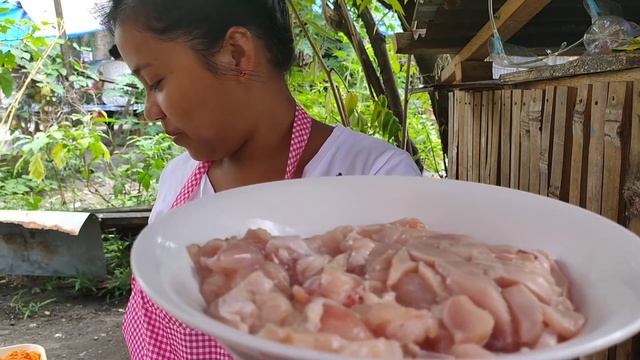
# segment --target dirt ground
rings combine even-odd
[[[25,343],[34,343],[43,346],[46,350],[48,359],[82,359],[121,360],[128,359],[120,328],[126,299],[108,303],[104,298],[89,296],[78,296],[72,288],[47,290],[30,283],[17,284],[6,280],[0,280],[0,347]],[[51,299],[56,300],[43,306],[32,316],[25,320],[23,318],[25,310],[30,305],[34,308],[40,303]],[[15,300],[17,293],[21,295]]]

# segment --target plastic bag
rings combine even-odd
[[[640,36],[640,26],[632,22],[627,21],[621,17],[608,15],[597,17],[591,26],[584,35],[584,43],[588,54],[610,54],[612,50],[627,40]]]
[[[593,24],[598,17],[605,16],[614,16],[623,17],[623,14],[621,5],[615,2],[608,0],[583,0],[583,4],[587,11],[591,17]]]

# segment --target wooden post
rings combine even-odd
[[[615,353],[616,355],[615,360],[629,360],[638,359],[632,357],[632,351],[633,339],[629,339],[629,340],[617,345],[615,349]]]
[[[500,186],[506,187],[510,187],[510,180],[511,148],[510,144],[511,134],[512,112],[512,92],[509,90],[503,90],[502,106],[501,127],[501,147]]]
[[[498,185],[499,165],[500,137],[501,118],[502,98],[502,91],[494,91],[493,96],[493,114],[491,117],[492,128],[491,137],[491,147],[488,156],[490,162],[489,183],[494,185]]]
[[[449,92],[449,98],[448,131],[449,135],[448,138],[449,142],[448,151],[448,178],[453,179],[457,179],[457,158],[458,136],[457,131],[458,129],[456,111],[456,96],[457,92]]]
[[[523,191],[528,191],[530,178],[529,179],[530,159],[530,133],[529,110],[530,103],[533,98],[533,94],[534,90],[526,90],[523,94],[521,105],[520,130],[520,159],[519,180],[519,184],[518,188]]]
[[[580,360],[608,360],[608,350],[607,350],[594,354],[580,357]]]
[[[469,147],[467,130],[468,124],[469,113],[472,114],[472,110],[468,109],[471,107],[471,99],[468,92],[459,92],[456,101],[458,105],[456,114],[458,114],[459,126],[459,161],[458,165],[459,179],[466,181],[468,178],[467,163],[468,155],[467,148]]]
[[[474,143],[473,139],[474,131],[474,96],[473,92],[468,91],[470,92],[466,92],[465,116],[466,146],[466,181],[474,181],[473,177]]]
[[[622,173],[622,143],[621,139],[623,116],[628,85],[627,82],[615,82],[610,84],[609,92],[604,121],[604,165],[603,182],[602,205],[602,215],[617,223],[619,219],[620,199],[620,184]]]
[[[473,131],[472,135],[473,139],[472,144],[473,142],[472,173],[472,181],[476,182],[480,182],[480,137],[482,110],[482,92],[475,92],[473,95],[474,100],[473,107]]]
[[[65,25],[64,20],[63,8],[62,7],[61,0],[54,0],[54,4],[57,21],[59,31],[61,32],[61,37],[62,41],[61,47],[61,51],[63,58],[63,62],[64,66],[67,71],[67,74],[71,74],[71,63],[70,65],[71,53],[70,48],[68,43],[68,39]]]
[[[553,152],[551,166],[551,177],[549,187],[549,196],[553,198],[565,201],[569,200],[569,189],[571,170],[572,131],[571,133],[573,113],[575,106],[577,93],[575,88],[570,88],[562,86],[556,89],[555,114],[553,137]]]
[[[511,159],[510,166],[511,170],[510,181],[510,187],[513,189],[517,189],[519,184],[520,156],[520,140],[521,132],[520,128],[522,92],[521,90],[514,90],[512,93],[512,97],[511,142]]]
[[[638,191],[640,190],[640,81],[636,81],[634,84],[632,101],[633,101],[632,119],[630,128],[630,146],[628,160],[629,161],[626,181],[625,182],[625,195],[628,224],[629,229],[640,236],[640,208]]]
[[[585,151],[584,144],[584,135],[585,129],[588,129],[590,118],[590,111],[591,85],[583,84],[579,89],[572,121],[573,125],[572,138],[572,150],[570,183],[569,202],[574,205],[580,206],[582,202],[582,195],[584,186],[582,181],[583,176],[582,171]]]
[[[533,91],[531,100],[529,104],[528,119],[530,131],[530,141],[529,156],[530,160],[529,165],[529,178],[524,181],[529,181],[528,188],[529,192],[536,194],[540,194],[540,169],[542,126],[542,111],[544,96],[544,91],[539,89]]]
[[[589,144],[589,149],[587,185],[587,197],[586,208],[591,211],[600,214],[602,209],[602,192],[604,157],[604,128],[608,94],[609,83],[598,82],[594,85],[591,112],[591,130]]]
[[[486,91],[482,93],[482,103],[480,127],[480,182],[483,183],[488,183],[488,159],[487,155],[490,147],[491,146],[489,132],[490,134],[490,123],[491,111],[490,107],[492,103],[491,92]]]
[[[551,140],[553,137],[552,129],[553,131],[554,108],[555,88],[552,86],[548,86],[545,90],[544,113],[542,121],[542,128],[540,152],[540,157],[538,163],[539,177],[540,179],[539,194],[547,197],[549,188],[549,169],[550,155],[553,150],[553,143]]]

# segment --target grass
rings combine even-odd
[[[31,317],[39,313],[42,308],[56,300],[55,298],[51,298],[46,300],[40,301],[34,300],[30,300],[28,295],[25,295],[27,290],[21,290],[11,299],[10,305],[14,310],[21,314],[24,321]]]
[[[63,279],[58,279],[57,282],[72,287],[76,293],[84,295],[91,295],[105,297],[107,301],[118,300],[129,295],[131,288],[131,272],[129,259],[132,242],[115,235],[105,235],[103,241],[107,271],[107,275],[106,279],[98,281],[90,279],[81,275],[73,278]]]
[[[129,295],[131,288],[131,272],[129,258],[132,242],[115,235],[105,235],[103,239],[107,271],[107,278],[100,280],[96,280],[80,275],[70,278],[55,277],[40,281],[29,289],[22,289],[14,295],[9,305],[22,316],[25,320],[38,314],[42,308],[54,302],[55,298],[40,300],[43,294],[58,289],[68,289],[81,296],[92,296],[104,298],[108,302],[117,301]]]

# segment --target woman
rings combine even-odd
[[[171,209],[205,195],[247,185],[292,178],[349,175],[406,175],[419,176],[420,172],[408,154],[384,142],[339,126],[331,127],[314,120],[295,102],[286,84],[285,73],[290,68],[294,54],[293,40],[286,0],[111,0],[105,13],[105,23],[114,33],[117,46],[124,60],[144,85],[147,95],[145,115],[148,119],[161,121],[166,133],[188,152],[171,161],[161,175],[158,196],[149,221],[154,221]],[[153,304],[137,285],[134,280],[123,328],[131,359],[231,359],[230,355],[211,338],[185,326]]]

